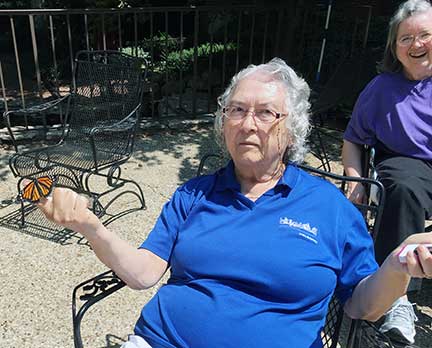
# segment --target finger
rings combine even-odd
[[[83,196],[79,195],[77,195],[77,196],[74,203],[74,210],[77,211],[81,212],[85,210],[89,207],[89,203],[87,198]]]
[[[26,178],[22,180],[20,185],[22,188],[26,186],[27,185],[33,181],[31,180]]]
[[[417,249],[418,259],[421,267],[426,278],[431,278],[432,276],[432,254],[425,246],[421,245],[417,247]]]
[[[36,204],[38,206],[44,206],[48,203],[48,199],[46,197],[42,196]]]
[[[36,203],[36,206],[41,210],[43,214],[49,218],[53,213],[53,209],[52,198],[50,197],[47,198],[43,197],[42,196],[38,203]]]
[[[424,277],[424,273],[417,256],[413,251],[409,251],[407,254],[406,259],[407,261],[406,266],[407,264],[408,273],[413,277],[418,278],[422,278]]]
[[[74,202],[76,198],[77,194],[73,191],[69,189],[65,188],[54,188],[52,196],[53,214],[53,218],[61,223],[70,219],[73,214],[73,210]]]

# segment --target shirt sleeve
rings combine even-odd
[[[374,120],[376,116],[376,102],[375,98],[376,88],[375,80],[373,80],[362,92],[357,100],[350,120],[344,133],[344,139],[356,144],[363,144],[371,146],[375,145],[377,141],[376,139],[375,124]]]
[[[354,289],[361,280],[371,274],[376,272],[378,266],[375,260],[373,241],[367,230],[364,219],[358,210],[351,203],[347,203],[351,205],[351,213],[346,214],[340,219],[339,224],[340,228],[347,228],[346,236],[343,249],[342,260],[342,267],[338,279],[335,293],[339,300],[344,303],[351,297]]]
[[[190,209],[191,193],[182,186],[176,190],[171,199],[165,204],[159,217],[154,227],[145,241],[141,245],[139,248],[143,248],[149,250],[169,263],[170,257],[176,241],[179,229],[182,224],[186,219]]]

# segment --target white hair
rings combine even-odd
[[[290,145],[286,150],[284,156],[284,160],[289,160],[297,163],[302,162],[307,150],[306,140],[310,129],[309,113],[310,105],[309,101],[310,89],[305,80],[298,76],[293,69],[288,66],[281,58],[274,58],[267,63],[258,65],[251,65],[234,75],[229,85],[224,92],[218,99],[218,107],[214,126],[217,140],[225,151],[226,147],[223,131],[223,119],[222,110],[229,102],[235,89],[240,81],[250,75],[257,72],[264,73],[272,78],[272,81],[281,82],[284,87],[286,94],[285,106],[289,114],[285,120],[285,125],[288,130],[291,141]]]

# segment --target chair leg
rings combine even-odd
[[[25,213],[24,206],[24,202],[21,198],[20,203],[21,209],[20,207],[21,213],[21,220],[20,227],[23,228],[24,228],[25,224]]]
[[[24,228],[25,224],[25,211],[24,202],[21,197],[20,195],[21,193],[21,188],[20,190],[21,184],[21,182],[25,179],[22,177],[18,180],[17,185],[17,193],[18,191],[17,199],[20,203],[21,218],[20,219],[20,228]]]
[[[361,348],[363,330],[362,332],[362,321],[360,320],[352,320],[347,341],[347,348]]]

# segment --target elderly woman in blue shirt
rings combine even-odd
[[[382,264],[389,254],[409,235],[423,231],[426,217],[432,216],[432,6],[428,0],[409,0],[401,5],[390,22],[387,44],[382,65],[382,72],[369,83],[359,97],[344,136],[343,161],[346,173],[352,176],[360,176],[363,170],[361,162],[362,144],[376,148],[375,164],[379,177],[386,189],[386,199],[380,228],[376,241],[376,256],[378,263]],[[416,317],[411,304],[405,296],[396,301],[386,316],[380,331],[390,333],[395,339],[410,343],[414,343]],[[349,198],[356,202],[361,202],[366,195],[361,185],[351,184]],[[409,291],[418,290],[421,284],[419,280],[411,281]]]
[[[167,270],[172,271],[169,280],[144,307],[135,327],[135,333],[123,347],[184,348],[294,347],[299,348],[322,347],[320,336],[330,299],[335,293],[344,305],[345,312],[353,318],[378,319],[396,299],[405,293],[410,277],[432,276],[432,254],[422,246],[418,248],[418,257],[409,252],[406,265],[399,262],[396,248],[379,269],[375,261],[372,242],[360,213],[333,185],[299,170],[295,163],[301,160],[305,151],[305,141],[309,128],[308,109],[309,87],[284,61],[276,58],[266,64],[252,65],[238,73],[220,99],[216,120],[216,132],[232,159],[226,167],[211,175],[194,178],[178,188],[163,210],[148,238],[138,249],[128,244],[106,228],[87,207],[87,200],[68,189],[55,188],[51,197],[42,201],[39,206],[49,219],[80,233],[88,240],[97,256],[133,289],[144,289],[155,285]],[[408,239],[404,243],[432,243],[432,234],[422,234]]]

